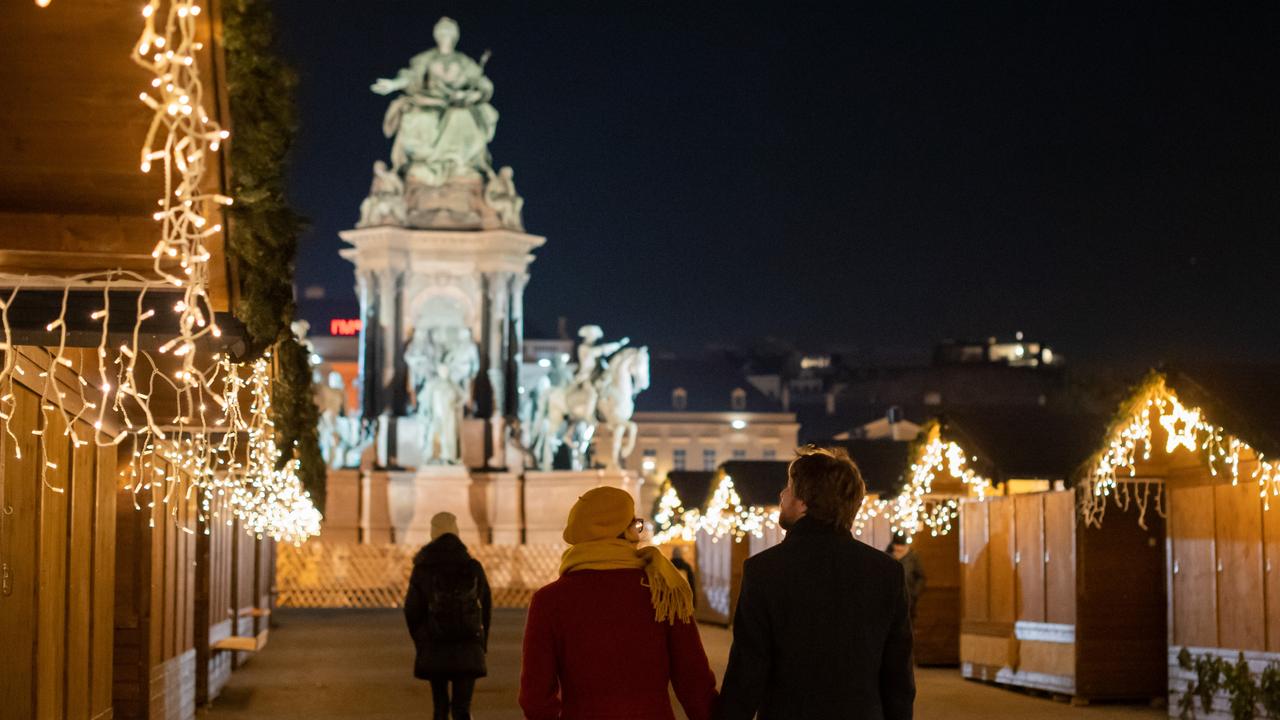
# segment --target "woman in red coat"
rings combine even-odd
[[[520,704],[528,720],[674,720],[668,689],[671,685],[689,720],[709,720],[716,695],[715,682],[694,621],[692,591],[681,573],[654,548],[636,549],[643,522],[634,518],[634,501],[626,491],[602,486],[583,494],[571,510],[563,538],[570,546],[562,560],[559,579],[540,589],[532,598],[524,637]]]

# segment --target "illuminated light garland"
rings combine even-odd
[[[31,434],[42,437],[56,416],[73,445],[115,446],[133,437],[133,460],[125,470],[137,509],[145,492],[149,508],[163,489],[160,504],[171,505],[170,516],[187,533],[195,530],[180,524],[176,499],[198,497],[198,521],[206,530],[213,520],[241,521],[248,533],[297,544],[319,533],[320,515],[298,478],[299,460],[281,456],[294,450],[276,448],[270,413],[271,372],[265,357],[246,367],[216,354],[210,367],[198,367],[197,341],[221,336],[208,294],[210,252],[206,243],[223,229],[213,215],[232,198],[204,191],[209,157],[228,136],[205,112],[196,54],[203,47],[195,38],[201,7],[191,0],[171,0],[163,26],[158,25],[160,0],[151,0],[143,9],[144,27],[130,57],[153,74],[149,89],[138,96],[154,112],[141,155],[140,171],[150,172],[156,163],[163,169],[164,188],[153,217],[161,225],[161,238],[152,251],[156,278],[118,269],[67,277],[0,275],[0,283],[7,291],[0,300],[1,350],[14,348],[8,313],[24,287],[61,289],[61,309],[44,330],[59,336],[37,378],[24,378],[24,384],[39,389],[40,422]],[[79,367],[67,355],[68,305],[71,289],[102,288],[102,307],[90,312],[90,320],[102,323],[95,358]],[[157,313],[148,303],[162,289],[182,288],[181,299],[171,307],[178,316],[178,332],[156,351],[180,359],[178,369],[167,376],[139,342],[142,324]],[[26,374],[15,352],[5,352],[0,372],[0,416],[16,457],[22,458],[10,420],[16,405],[15,379]],[[136,290],[135,321],[129,341],[108,347],[112,290]],[[156,419],[150,402],[158,389],[172,391],[176,404],[175,417]],[[42,484],[53,492],[66,492],[49,481],[48,471],[59,469],[48,457],[48,438],[41,437],[39,471]],[[108,407],[125,427],[113,436],[103,431]],[[71,404],[57,374],[69,371],[75,378],[71,392],[80,396]],[[247,388],[253,404],[248,418],[241,415],[238,397]],[[92,439],[81,437],[76,427],[82,420],[93,425]],[[247,463],[239,463],[241,435],[247,437]],[[97,364],[94,389],[89,389],[90,363]]]
[[[743,506],[741,499],[730,476],[725,475],[717,486],[704,514],[697,518],[697,530],[708,533],[714,543],[726,536],[732,535],[734,542],[740,542],[749,535],[762,538],[766,529],[777,528],[779,514],[777,510],[769,511],[757,506]]]
[[[652,540],[653,545],[660,545],[675,541],[691,542],[695,540],[702,513],[697,508],[686,510],[674,487],[669,484],[659,500],[658,509],[653,518],[655,530]]]
[[[911,477],[901,493],[894,498],[866,500],[855,517],[854,534],[860,537],[867,526],[880,516],[888,518],[891,534],[902,534],[910,544],[915,535],[926,530],[934,537],[949,534],[958,515],[959,499],[953,496],[935,494],[933,488],[935,478],[943,474],[962,483],[971,495],[983,501],[992,486],[992,481],[969,467],[964,450],[957,443],[942,439],[940,427],[936,423],[928,429],[923,450],[910,468]]]
[[[1083,481],[1085,491],[1081,493],[1080,512],[1087,526],[1100,526],[1104,518],[1108,500],[1124,510],[1134,503],[1139,509],[1139,525],[1145,529],[1145,516],[1154,499],[1154,508],[1160,517],[1166,517],[1165,496],[1161,481],[1136,477],[1138,460],[1150,460],[1154,443],[1153,424],[1161,426],[1167,435],[1164,451],[1169,455],[1181,448],[1194,453],[1201,452],[1211,475],[1228,474],[1234,487],[1241,481],[1240,461],[1243,454],[1253,454],[1258,465],[1248,479],[1256,482],[1265,510],[1270,510],[1272,498],[1280,497],[1280,463],[1269,461],[1247,443],[1206,419],[1202,409],[1184,405],[1162,375],[1154,372],[1129,401],[1109,431],[1105,447],[1090,462],[1091,471]]]

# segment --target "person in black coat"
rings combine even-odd
[[[717,711],[720,720],[769,720],[815,719],[832,720],[910,720],[915,696],[911,629],[903,568],[891,557],[854,539],[849,530],[866,488],[855,465],[843,450],[805,447],[788,469],[789,480],[780,497],[780,523],[788,532],[783,542],[745,561],[740,592],[733,621],[733,642]]]
[[[459,537],[455,515],[449,513],[438,513],[431,520],[432,541],[423,547],[415,557],[404,607],[405,618],[416,648],[414,676],[431,682],[435,720],[447,720],[451,709],[454,720],[469,720],[471,699],[476,679],[487,675],[486,654],[492,609],[491,592],[481,564],[471,557]]]

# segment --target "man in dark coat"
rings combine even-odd
[[[912,637],[903,569],[892,557],[853,539],[850,529],[866,488],[855,465],[844,451],[807,446],[790,465],[788,483],[780,495],[780,524],[789,531],[784,541],[746,561],[733,624],[733,643],[718,705],[719,720],[768,720],[908,720],[912,717],[915,692],[912,653]]]
[[[469,720],[471,699],[476,679],[487,675],[486,654],[492,606],[490,589],[482,565],[471,557],[459,537],[455,516],[450,513],[439,513],[431,519],[432,541],[423,547],[415,557],[404,609],[405,617],[416,648],[414,676],[431,682],[435,720],[447,720],[451,709],[454,720]]]
[[[919,556],[903,534],[898,532],[893,537],[886,551],[890,555],[896,559],[902,564],[906,581],[908,595],[910,616],[914,625],[917,615],[918,602],[926,584],[926,576],[921,565]]]

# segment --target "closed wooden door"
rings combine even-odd
[[[994,622],[1013,623],[1016,619],[1016,583],[1014,567],[1015,539],[1014,502],[1012,497],[996,497],[988,500],[990,579],[990,620]]]
[[[1045,616],[1049,623],[1074,624],[1076,620],[1076,572],[1075,539],[1076,517],[1074,490],[1045,493],[1043,498],[1044,506],[1043,526],[1044,530]]]
[[[1016,553],[1015,558],[1018,594],[1017,620],[1036,622],[1045,622],[1045,594],[1043,526],[1043,496],[1039,493],[1014,496],[1016,536]]]
[[[1243,482],[1236,486],[1225,484],[1214,486],[1215,521],[1217,544],[1217,572],[1218,632],[1220,646],[1228,649],[1263,651],[1266,646],[1266,622],[1264,605],[1262,541],[1263,543],[1262,504],[1255,484]]]
[[[987,503],[965,500],[961,505],[961,544],[963,612],[962,619],[968,621],[988,621],[990,614],[988,599],[989,593],[989,569],[987,525]]]
[[[1191,486],[1171,482],[1166,488],[1168,499],[1168,532],[1172,569],[1171,605],[1171,639],[1174,646],[1214,647],[1218,645],[1217,628],[1215,551],[1214,544],[1214,493],[1211,485]]]

